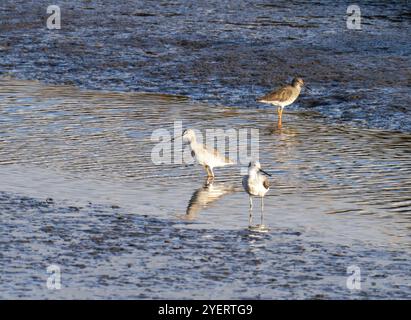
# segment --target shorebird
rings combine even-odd
[[[213,180],[214,176],[213,168],[217,167],[221,167],[234,164],[230,159],[221,155],[217,150],[208,148],[201,143],[197,142],[196,137],[194,130],[190,129],[184,130],[182,135],[183,141],[189,144],[191,151],[192,156],[194,157],[199,164],[203,166],[207,173],[208,178]],[[171,141],[175,140],[174,137]]]
[[[249,195],[249,205],[250,203],[249,212],[249,229],[253,229],[263,231],[268,231],[267,227],[264,224],[264,195],[268,192],[270,185],[267,177],[263,175],[271,176],[270,174],[261,169],[261,165],[258,161],[254,161],[249,163],[248,170],[248,175],[244,176],[242,182],[244,189]],[[253,206],[252,197],[255,196],[261,197],[261,224],[254,227],[251,226],[252,220],[252,214]]]
[[[257,99],[258,102],[267,103],[271,104],[278,107],[277,109],[278,115],[278,126],[281,127],[282,125],[282,115],[284,107],[289,105],[293,103],[298,97],[300,95],[301,89],[304,84],[303,79],[297,77],[292,80],[291,84],[282,87],[267,94],[262,97]]]

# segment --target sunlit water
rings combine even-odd
[[[0,233],[1,297],[52,298],[264,298],[411,298],[411,135],[373,130],[363,130],[341,125],[329,125],[312,114],[298,111],[285,112],[282,131],[277,129],[275,110],[211,106],[175,96],[87,91],[68,86],[45,86],[37,82],[2,80],[0,84]],[[184,128],[192,127],[204,131],[211,128],[259,129],[260,158],[263,168],[272,173],[272,188],[265,199],[265,219],[271,230],[265,234],[248,232],[248,198],[241,188],[241,165],[214,169],[217,177],[212,186],[204,187],[204,170],[196,165],[167,164],[155,165],[151,159],[153,131],[162,128],[173,134],[174,121],[182,121]],[[51,263],[62,267],[62,290],[47,290],[47,267]],[[351,291],[346,287],[347,269],[351,264],[361,267],[362,291]],[[259,202],[256,198],[254,216],[259,220]]]
[[[155,1],[115,0],[95,1],[73,0],[58,0],[62,15],[60,31],[46,29],[48,0],[27,1],[23,0],[1,0],[0,5],[0,76],[11,75],[19,79],[36,79],[55,84],[73,84],[81,88],[101,90],[182,94],[203,102],[211,102],[210,108],[218,104],[254,109],[258,104],[254,101],[256,97],[290,80],[295,76],[300,76],[315,90],[310,94],[304,92],[293,107],[321,114],[328,123],[346,123],[352,126],[411,132],[411,50],[410,45],[411,9],[409,1],[382,1],[366,0],[358,1],[361,11],[361,31],[347,28],[347,7],[356,2],[322,0],[312,1],[266,0],[204,1],[180,0],[176,1],[160,0]]]

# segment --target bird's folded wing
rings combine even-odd
[[[271,186],[270,185],[269,181],[266,177],[263,182],[263,185],[265,189],[267,189]]]
[[[289,100],[293,93],[291,86],[285,86],[285,87],[275,90],[260,98],[259,101],[274,101],[283,102]]]

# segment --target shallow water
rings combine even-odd
[[[328,123],[343,123],[358,127],[377,128],[394,131],[411,132],[411,52],[409,39],[411,18],[410,1],[361,1],[362,29],[358,31],[346,29],[348,2],[323,0],[317,1],[260,0],[214,1],[97,1],[59,0],[62,17],[61,30],[46,30],[48,0],[33,1],[28,5],[26,0],[2,0],[0,4],[0,75],[10,75],[19,79],[36,79],[55,84],[73,84],[83,88],[122,91],[182,94],[201,101],[254,109],[257,105],[255,98],[299,75],[314,89],[312,95],[304,92],[294,107],[323,116]]]
[[[0,211],[2,219],[0,230],[1,298],[36,298],[309,298],[410,298],[411,294],[411,191],[411,134],[369,130],[331,124],[304,112],[286,112],[282,131],[277,129],[273,110],[213,106],[177,96],[78,90],[71,86],[46,86],[35,81],[0,81]],[[204,188],[204,172],[199,166],[174,164],[157,166],[151,160],[151,151],[155,143],[150,139],[154,129],[165,128],[173,132],[174,121],[181,121],[185,127],[194,127],[203,131],[210,128],[259,129],[260,161],[265,169],[273,174],[272,187],[265,200],[265,219],[271,230],[265,234],[247,231],[248,215],[248,198],[241,188],[241,165],[216,170],[217,180],[210,186]],[[46,288],[46,267],[55,263],[62,268],[62,290],[53,291]],[[347,268],[352,265],[361,267],[362,290],[352,292],[346,288]],[[259,201],[255,202],[255,219],[259,219]]]

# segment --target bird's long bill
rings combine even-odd
[[[268,176],[272,176],[272,175],[261,169],[259,171]]]
[[[305,88],[309,91],[308,92],[312,93],[312,91],[311,87],[310,87],[306,85],[305,84]]]
[[[172,142],[176,140],[178,138],[182,137],[182,135],[175,137],[168,141]]]

